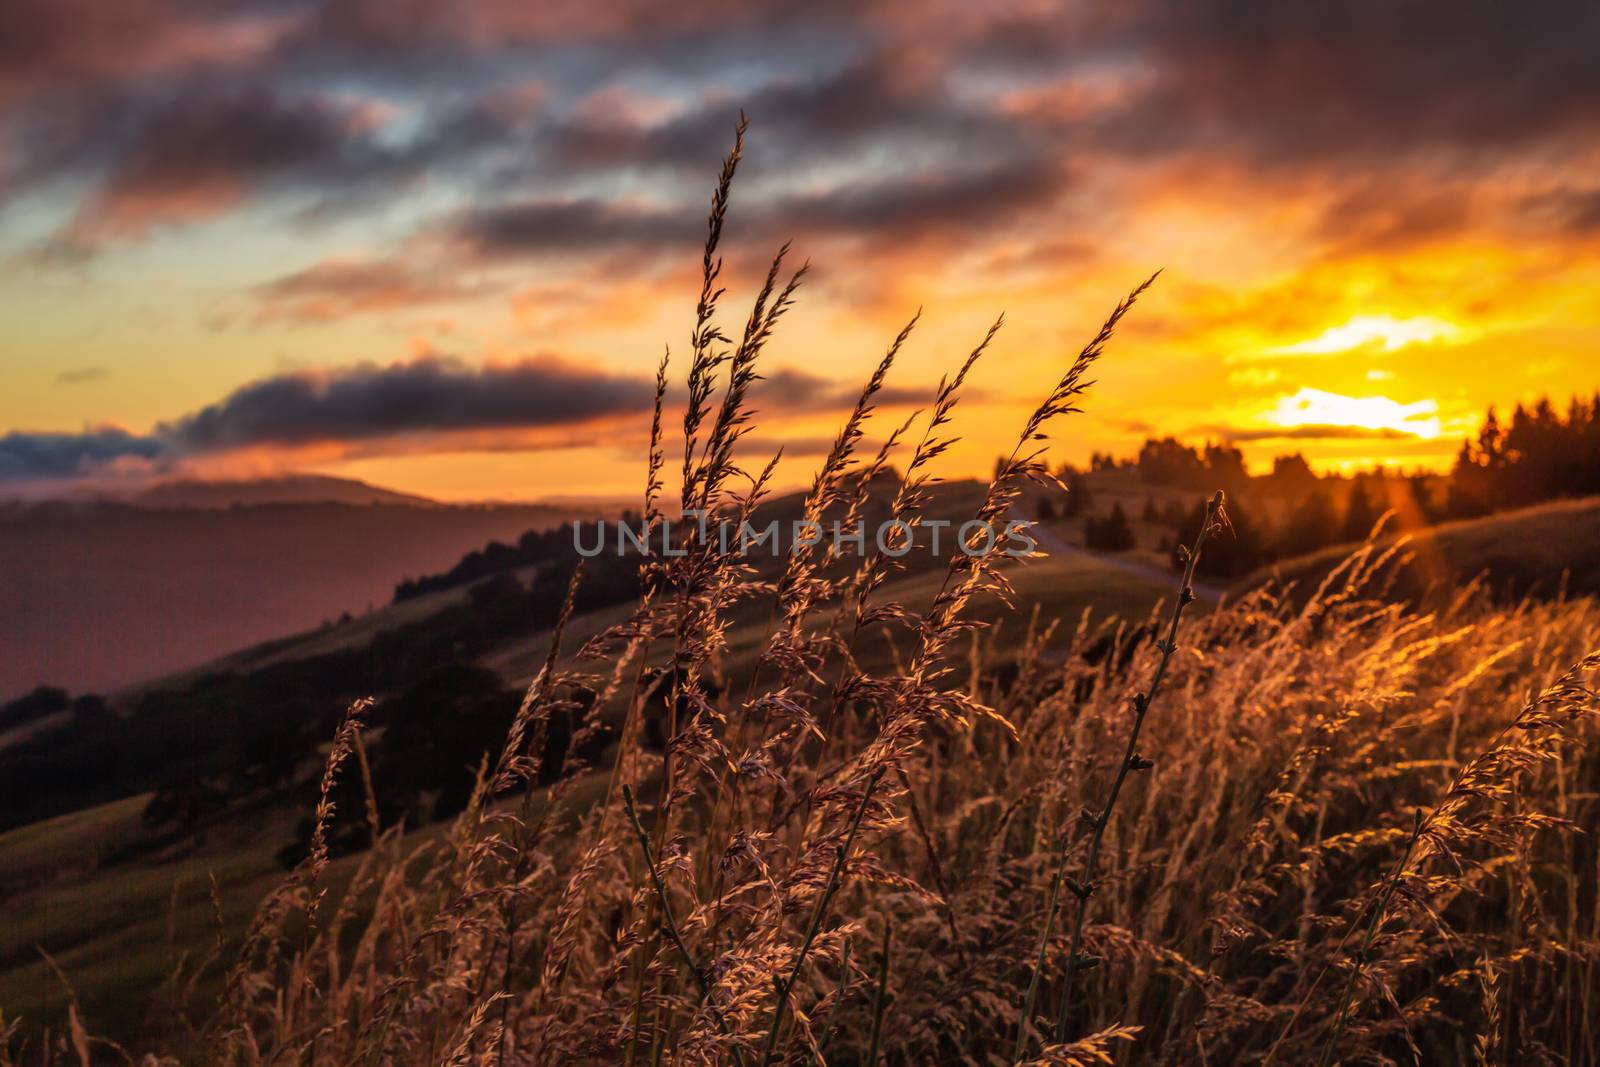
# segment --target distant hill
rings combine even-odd
[[[374,486],[358,480],[315,474],[296,473],[251,480],[217,480],[177,479],[159,483],[134,495],[127,502],[141,507],[162,508],[220,508],[243,505],[278,503],[340,503],[356,505],[387,504],[418,506],[437,506],[438,502],[425,497]]]
[[[1562,590],[1574,595],[1600,595],[1600,496],[1544,504],[1469,520],[1454,521],[1412,532],[1396,577],[1398,592],[1415,597],[1451,592],[1480,575],[1491,590],[1504,597],[1551,596]],[[1303,589],[1315,586],[1356,547],[1343,544],[1261,569],[1240,583],[1239,588],[1252,588],[1274,578],[1297,583]],[[1381,545],[1393,545],[1394,537],[1389,537]]]
[[[415,752],[386,732],[370,753],[385,780],[413,782],[418,775],[469,773],[471,757],[427,747],[461,740],[486,722],[478,712],[511,713],[542,660],[578,557],[569,544],[500,570],[497,553],[474,553],[493,564],[463,582],[448,582],[334,625],[278,636],[120,691],[104,703],[62,693],[36,693],[8,705],[0,697],[0,722],[17,722],[9,737],[0,731],[0,784],[12,786],[12,800],[0,806],[0,829],[134,794],[175,789],[222,776],[231,791],[311,763],[350,700],[370,695],[380,701],[368,725],[380,725],[401,705],[426,717],[454,715],[450,729],[432,732]],[[1043,617],[1143,618],[1172,585],[1165,574],[1130,574],[1086,553],[1076,552],[1008,567],[1016,603],[1025,614],[1037,607]],[[639,595],[638,557],[604,552],[587,559],[564,635],[569,652],[629,615]],[[925,536],[880,589],[881,601],[924,611],[944,585],[951,548],[948,533],[940,556],[932,555]],[[720,663],[728,678],[749,678],[770,626],[769,605],[750,599],[730,606],[726,615],[728,648]],[[952,522],[971,516],[985,490],[978,482],[961,481],[932,486],[925,516]],[[254,531],[270,511],[304,511],[307,506],[284,505],[202,512],[140,510],[145,518],[181,515],[249,518]],[[897,654],[881,628],[873,628],[856,642],[857,662],[882,668]],[[753,524],[791,523],[803,514],[803,497],[791,493],[758,508]],[[406,514],[437,515],[452,510],[318,505],[322,509],[393,524]],[[747,559],[754,572],[773,581],[785,566],[784,555],[756,549]],[[1010,613],[997,597],[981,595],[973,616],[993,622]],[[887,480],[866,507],[870,528],[884,515],[894,485]],[[1008,647],[1024,635],[1006,630]]]
[[[219,655],[389,602],[399,580],[448,568],[466,552],[493,540],[515,539],[528,530],[549,528],[586,513],[539,505],[446,506],[429,501],[394,502],[372,487],[296,479],[263,487],[262,491],[365,493],[380,497],[336,502],[246,502],[229,498],[240,486],[177,487],[156,497],[157,506],[77,501],[0,505],[0,635],[0,702],[47,683],[77,692],[104,692],[213,659]]]

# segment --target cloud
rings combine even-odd
[[[1527,156],[1571,160],[1600,128],[1600,69],[1591,61],[1600,8],[1574,0],[1527,6],[1509,18],[1499,0],[1463,0],[1445,16],[1416,0],[1359,0],[1346,4],[1240,4],[1232,0],[962,4],[824,3],[793,8],[704,0],[675,4],[528,4],[515,0],[322,0],[316,4],[261,0],[17,0],[0,10],[0,110],[15,136],[0,131],[0,199],[31,182],[87,176],[71,238],[136,240],[162,225],[213,218],[292,182],[314,195],[346,195],[381,206],[375,192],[399,177],[448,175],[471,210],[438,220],[486,255],[538,250],[580,257],[588,234],[603,248],[694,241],[702,208],[699,176],[711,173],[739,107],[754,115],[770,180],[735,212],[771,230],[817,226],[831,234],[949,237],[1036,214],[1074,186],[1076,169],[1207,159],[1267,184],[1286,171],[1324,176],[1323,239],[1377,249],[1454,233],[1479,221],[1472,183]],[[344,98],[362,93],[405,116],[381,137]],[[1457,181],[1447,195],[1416,196],[1416,171]]]
[[[312,322],[332,321],[356,313],[397,310],[463,300],[484,293],[488,287],[416,268],[404,260],[329,259],[255,287],[253,294],[259,302],[258,318],[263,320],[284,319]]]
[[[551,358],[477,367],[449,357],[429,356],[411,362],[282,375],[243,386],[216,404],[157,427],[154,435],[177,453],[192,454],[265,447],[289,448],[328,442],[350,443],[408,436],[575,426],[649,412],[654,400],[654,383],[643,377],[607,374]],[[843,410],[855,402],[859,386],[844,387],[801,371],[779,369],[758,383],[752,398],[779,413]],[[886,388],[878,394],[879,405],[896,405],[925,399],[908,391]]]
[[[328,179],[342,172],[364,177],[375,173],[376,153],[364,146],[360,135],[361,115],[348,107],[320,97],[291,97],[260,89],[213,92],[202,86],[199,91],[177,95],[135,128],[97,192],[83,204],[69,230],[76,240],[143,236],[153,226],[213,217],[241,203],[249,193],[277,179],[319,168]]]
[[[1047,206],[1062,191],[1063,175],[1042,162],[1032,161],[949,168],[926,172],[900,172],[883,179],[845,182],[816,191],[770,198],[742,208],[733,220],[741,240],[774,244],[803,234],[808,244],[842,238],[876,241],[938,241],[955,235],[989,232]],[[450,222],[443,239],[471,259],[627,251],[644,257],[661,253],[688,254],[704,240],[706,224],[694,207],[684,204],[645,205],[590,198],[545,198],[526,199],[474,209]]]
[[[752,399],[759,406],[769,405],[786,412],[843,411],[852,407],[860,397],[861,383],[840,383],[791,368],[781,368],[765,372],[752,391]],[[918,390],[885,385],[873,396],[874,407],[906,406],[926,403],[932,394],[932,389]],[[979,391],[969,389],[962,394],[969,399],[979,399]]]
[[[1211,425],[1196,427],[1187,432],[1189,436],[1214,436],[1231,443],[1288,440],[1407,440],[1420,438],[1418,434],[1389,427],[1370,427],[1330,424],[1305,424],[1285,427],[1242,427],[1222,425]]]
[[[781,167],[803,169],[862,152],[901,151],[905,160],[927,162],[933,154],[957,163],[974,158],[1007,159],[1027,148],[1032,131],[981,99],[957,97],[939,69],[906,62],[906,52],[858,46],[872,39],[862,36],[855,51],[863,53],[842,65],[805,64],[801,75],[778,71],[767,81],[738,94],[716,93],[687,107],[660,113],[619,103],[616,93],[602,89],[541,132],[544,166],[582,168],[687,168],[697,174],[726,149],[730,130],[740,111],[750,114],[761,133],[764,154]]]
[[[84,367],[65,369],[58,374],[54,382],[59,385],[80,385],[97,383],[108,378],[110,373],[107,368],[100,366],[88,366]]]
[[[369,455],[413,453],[445,448],[507,452],[551,446],[551,436],[528,437],[532,431],[569,431],[557,444],[571,444],[573,433],[592,434],[609,423],[641,429],[655,399],[651,378],[607,373],[551,358],[478,366],[438,354],[406,362],[282,374],[242,386],[218,402],[155,427],[143,436],[112,427],[75,434],[14,432],[0,439],[0,481],[67,479],[98,473],[109,465],[132,460],[169,465],[232,453],[268,453],[331,447],[341,453]],[[777,368],[757,383],[751,402],[776,417],[845,412],[856,402],[860,384],[835,382],[792,368]],[[887,387],[876,396],[878,407],[924,403],[924,391]]]
[[[158,459],[166,450],[165,443],[152,437],[132,434],[122,429],[108,427],[76,433],[38,433],[14,431],[0,437],[0,482],[65,479],[93,473],[123,460],[150,461]]]
[[[1592,235],[1600,233],[1600,186],[1587,185],[1583,186],[1566,186],[1525,197],[1519,205],[1524,216],[1531,222],[1565,233]]]
[[[704,239],[705,223],[689,212],[670,208],[620,204],[597,198],[534,197],[471,210],[452,222],[449,235],[473,254],[487,258],[624,246],[643,248],[672,244],[690,244]]]
[[[38,98],[53,93],[90,90],[103,92],[112,86],[205,67],[242,65],[273,50],[293,19],[267,5],[253,10],[251,4],[233,6],[208,0],[119,0],[114,4],[97,0],[10,0],[0,7],[0,105],[17,98]]]
[[[372,363],[330,372],[287,374],[246,385],[216,404],[157,428],[157,435],[183,452],[208,452],[259,446],[289,447],[330,441],[347,442],[406,435],[569,425],[646,410],[653,401],[653,387],[645,379],[609,375],[547,358],[478,368],[448,357],[430,357],[381,367]]]
[[[1593,61],[1593,41],[1600,32],[1600,9],[1581,0],[1556,0],[1509,13],[1498,0],[1465,0],[1443,11],[1425,2],[1366,0],[1337,4],[1240,4],[1233,0],[1202,0],[1176,5],[1151,1],[1130,5],[1102,5],[1104,40],[1125,42],[1149,72],[1149,88],[1127,107],[1106,115],[1100,133],[1111,142],[1158,153],[1177,145],[1234,152],[1253,163],[1297,167],[1329,162],[1372,165],[1446,155],[1453,164],[1494,165],[1493,153],[1600,130],[1600,69]]]

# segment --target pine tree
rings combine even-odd
[[[1092,550],[1114,552],[1125,551],[1136,547],[1136,541],[1125,512],[1120,503],[1116,503],[1108,517],[1100,520],[1090,516],[1085,522],[1085,544]]]
[[[1277,551],[1284,556],[1294,556],[1312,552],[1334,542],[1338,533],[1337,516],[1328,496],[1320,490],[1314,490],[1302,499],[1288,518],[1276,541]]]
[[[1366,540],[1379,516],[1368,494],[1365,479],[1358,476],[1353,482],[1348,495],[1343,523],[1340,532],[1340,540],[1348,542]]]

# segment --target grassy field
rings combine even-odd
[[[304,788],[271,804],[253,805],[208,825],[200,838],[141,852],[156,837],[139,818],[149,796],[143,794],[0,834],[0,895],[9,919],[0,930],[0,1002],[7,1014],[61,1027],[69,995],[39,951],[48,952],[65,974],[100,1034],[130,1042],[145,1032],[152,997],[182,957],[194,959],[211,947],[217,935],[209,881],[215,875],[228,941],[236,943],[252,910],[285,875],[274,854],[293,838],[293,828],[315,796]],[[1003,658],[1017,649],[1033,612],[1044,618],[1143,619],[1170,590],[1082,560],[1040,559],[1015,569],[1016,613],[992,601],[978,613],[998,627],[985,642],[985,655]],[[285,661],[358,643],[396,622],[419,620],[465,594],[453,591],[417,598],[346,624],[238,653],[192,674]],[[732,678],[747,678],[754,656],[766,640],[767,607],[751,603],[732,616],[725,668]],[[537,669],[550,635],[544,632],[496,651],[486,661],[514,684],[526,686]],[[925,608],[943,576],[929,570],[890,582],[883,596]],[[566,633],[571,648],[626,618],[633,608],[625,606],[575,618]],[[862,647],[864,663],[886,668],[892,652],[883,641],[866,641]],[[407,847],[438,837],[436,826],[408,835]],[[329,875],[336,885],[357,860],[337,860]],[[215,974],[201,991],[215,993]]]

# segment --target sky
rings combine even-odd
[[[1320,469],[1445,467],[1486,408],[1600,387],[1600,48],[1600,6],[1589,3],[1241,2],[746,2],[611,0],[8,0],[0,20],[0,496],[192,475],[226,477],[314,469],[453,500],[640,493],[656,362],[670,348],[675,381],[685,372],[710,194],[742,109],[751,122],[724,235],[724,328],[735,333],[778,245],[812,269],[763,359],[750,461],[784,446],[779,484],[804,484],[882,351],[919,307],[923,314],[881,397],[878,435],[919,409],[1001,311],[1007,324],[971,377],[946,474],[985,472],[1120,296],[1159,268],[1163,273],[1114,340],[1083,413],[1060,425],[1055,456],[1081,465],[1093,451],[1131,452],[1150,434],[1236,443],[1256,469],[1297,450]]]

